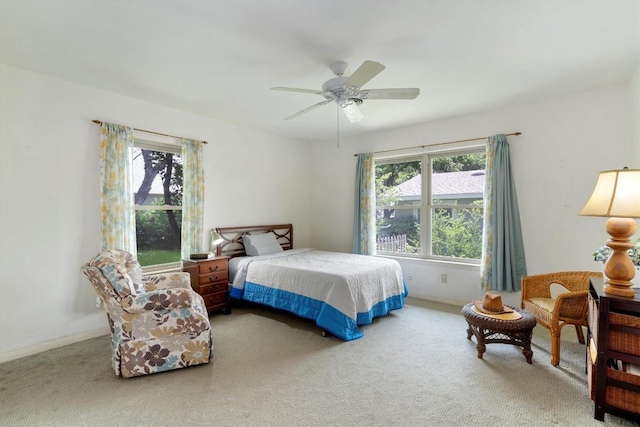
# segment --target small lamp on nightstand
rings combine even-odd
[[[605,293],[626,297],[634,297],[631,280],[635,274],[635,268],[627,251],[636,245],[629,239],[637,230],[636,218],[640,218],[640,169],[631,169],[625,168],[620,170],[612,170],[600,172],[594,191],[579,215],[609,217],[606,224],[606,228],[611,238],[606,244],[612,251],[604,266],[604,273],[607,278],[604,288]]]
[[[218,245],[222,243],[224,240],[214,229],[211,230],[210,251],[215,255],[217,255],[217,249]]]

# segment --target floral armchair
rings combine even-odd
[[[180,272],[158,275],[143,276],[141,266],[131,253],[119,250],[110,250],[102,252],[82,267],[81,271],[87,276],[104,305],[111,333],[112,347],[112,365],[117,376],[132,377],[208,363],[213,354],[213,348],[210,324],[202,297],[191,288],[189,274]]]

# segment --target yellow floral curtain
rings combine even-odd
[[[190,139],[182,139],[183,179],[182,231],[182,238],[181,249],[183,258],[189,258],[190,254],[202,252],[204,197],[204,184],[203,151],[202,142]]]
[[[357,159],[354,216],[353,243],[353,253],[357,254],[374,255],[376,251],[375,214],[375,166],[373,153],[360,153]]]
[[[130,150],[133,146],[134,141],[132,128],[110,123],[102,123],[101,127],[100,174],[102,219],[101,234],[101,250],[116,249],[122,249],[136,255],[135,213],[134,209],[132,185],[132,175]]]

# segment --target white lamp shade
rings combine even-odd
[[[212,251],[216,249],[214,248],[225,240],[214,230],[211,230],[211,239],[210,243]]]
[[[586,216],[619,217],[636,218],[640,218],[640,169],[624,169],[616,170],[604,171],[600,173],[594,190],[591,196],[579,214]]]

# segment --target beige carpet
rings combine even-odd
[[[538,326],[534,329],[533,365],[527,364],[519,348],[509,345],[489,344],[483,360],[477,359],[475,345],[466,339],[466,325],[459,308],[410,298],[406,307],[363,327],[364,338],[350,342],[343,342],[333,337],[322,338],[313,323],[257,306],[235,306],[232,315],[211,315],[216,354],[210,364],[133,379],[120,379],[114,376],[110,363],[109,337],[104,336],[6,363],[0,365],[0,426],[401,426],[480,425],[539,426],[603,426],[593,416],[593,403],[588,399],[583,347],[578,344],[572,330],[565,328],[560,368],[550,366],[549,340],[546,330]],[[607,414],[606,425],[631,426],[631,422]]]

